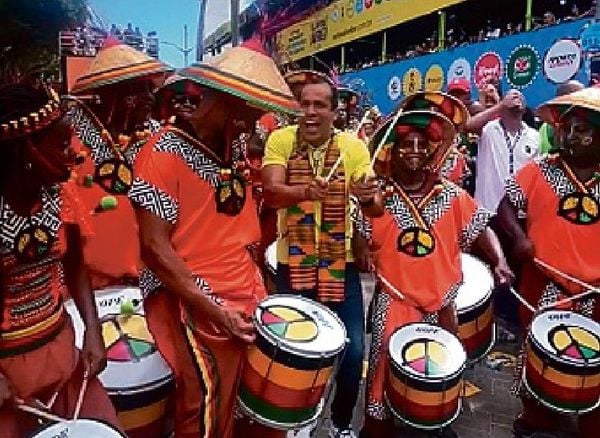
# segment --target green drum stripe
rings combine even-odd
[[[556,400],[552,397],[547,394],[530,381],[527,381],[529,387],[534,396],[548,403],[561,409],[573,411],[578,411],[591,408],[589,403],[581,404],[583,403],[565,403],[564,401],[560,401]]]
[[[271,405],[258,398],[245,388],[240,386],[239,397],[244,404],[252,411],[259,416],[278,423],[289,424],[293,425],[294,424],[301,423],[312,418],[316,413],[318,407],[313,407],[306,409],[285,409]]]

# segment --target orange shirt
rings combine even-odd
[[[219,301],[256,300],[256,292],[265,293],[261,283],[257,286],[258,270],[246,246],[260,241],[260,229],[255,205],[252,201],[251,185],[246,185],[246,200],[241,212],[234,216],[218,213],[216,208],[215,189],[220,177],[220,168],[210,151],[189,143],[176,132],[167,128],[162,130],[149,141],[138,157],[135,168],[135,181],[129,197],[138,207],[144,208],[173,225],[170,242],[196,278],[199,287]],[[157,278],[146,269],[141,278],[141,285],[145,295],[160,286]]]
[[[423,235],[412,243],[423,249],[422,255],[412,255],[416,252],[400,250],[399,246],[406,248],[404,237],[410,235],[410,229],[417,226],[418,222],[411,213],[408,203],[397,193],[387,198],[385,204],[385,212],[382,217],[371,219],[367,229],[367,237],[371,239],[375,252],[377,271],[414,304],[428,312],[438,311],[445,303],[453,299],[462,282],[462,273],[460,259],[461,250],[466,252],[487,226],[491,214],[479,206],[465,191],[445,180],[442,189],[429,200],[420,210],[420,214],[434,241],[429,243]],[[418,254],[419,248],[413,248]]]
[[[98,184],[86,182],[94,176],[96,169],[104,160],[114,158],[114,153],[106,140],[101,137],[101,127],[97,126],[87,113],[77,106],[69,113],[76,132],[74,142],[79,143],[79,148],[87,152],[85,161],[77,171],[77,193],[88,211],[92,213],[91,224],[94,234],[84,245],[84,258],[89,271],[94,289],[121,283],[124,278],[137,278],[141,264],[140,259],[137,226],[134,212],[126,194],[110,194]],[[123,154],[126,161],[131,165],[144,141],[130,146]],[[102,210],[98,208],[103,197],[108,195],[114,196],[117,200],[116,209]],[[161,127],[157,122],[151,122],[151,129],[155,132]]]
[[[559,202],[571,193],[580,191],[566,173],[559,160],[544,158],[538,163],[531,162],[519,171],[514,178],[507,183],[507,197],[519,209],[527,214],[527,235],[534,245],[536,257],[563,272],[591,284],[600,285],[600,256],[597,250],[600,246],[600,221],[580,223],[574,222],[578,213],[584,212],[581,204],[573,205],[573,209],[567,215],[573,214],[573,219],[569,220],[559,214]],[[578,293],[580,288],[549,272],[544,273],[558,284],[574,293]],[[591,197],[600,203],[600,185],[597,181],[588,191]]]

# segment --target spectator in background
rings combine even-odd
[[[544,13],[542,27],[546,27],[551,26],[557,24],[557,21],[555,16],[552,12],[548,11]]]

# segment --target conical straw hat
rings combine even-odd
[[[87,73],[78,78],[72,90],[72,94],[79,94],[108,85],[131,79],[168,72],[174,69],[161,62],[113,38],[109,37],[92,62]]]
[[[467,109],[461,101],[452,95],[443,92],[435,91],[422,91],[414,94],[406,98],[399,106],[402,111],[423,110],[430,110],[439,112],[448,118],[457,128],[465,124],[469,118],[469,114]]]
[[[570,94],[557,97],[543,104],[538,108],[537,113],[538,117],[544,121],[551,124],[557,124],[565,115],[573,110],[578,109],[580,113],[585,112],[590,123],[600,126],[600,88],[590,87]]]
[[[195,64],[181,71],[180,75],[201,84],[235,96],[267,111],[294,113],[298,111],[298,105],[274,61],[259,48],[251,43],[231,48],[221,55],[211,59],[204,63]]]

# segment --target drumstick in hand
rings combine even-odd
[[[26,404],[22,399],[16,398],[15,400],[16,404],[16,408],[20,410],[50,421],[59,422],[57,423],[63,422],[67,422],[68,420],[55,415],[33,407]]]
[[[342,161],[342,156],[341,153],[337,160],[332,167],[325,179],[326,182],[330,182],[329,181],[333,176],[335,172],[341,163]]]

